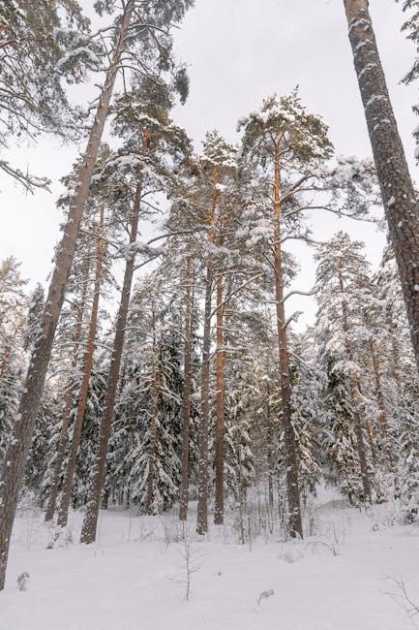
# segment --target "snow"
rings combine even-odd
[[[362,26],[364,31],[368,31],[371,27],[371,23],[370,20],[363,18],[359,19],[357,19],[351,22],[351,24],[349,29],[349,33],[350,33],[355,29]]]
[[[368,101],[366,105],[367,108],[373,105],[377,102],[383,100],[387,100],[386,96],[382,95],[373,95]]]
[[[85,46],[80,46],[67,52],[59,61],[57,65],[57,69],[60,70],[64,66],[70,61],[83,55],[86,57],[89,62],[93,65],[100,66],[101,62],[99,58],[92,50]]]
[[[19,516],[11,553],[11,562],[6,589],[0,596],[0,630],[177,630],[356,630],[402,630],[414,627],[407,613],[396,582],[402,580],[413,600],[419,600],[419,573],[416,566],[419,549],[419,527],[394,525],[392,506],[379,506],[362,513],[336,499],[312,508],[308,516],[313,536],[297,542],[282,542],[279,534],[253,539],[252,544],[238,545],[236,533],[230,525],[211,529],[207,540],[201,541],[191,534],[191,600],[185,602],[185,549],[175,514],[158,517],[139,517],[116,511],[102,512],[98,543],[90,548],[77,544],[81,514],[73,514],[72,530],[74,542],[60,548],[44,550],[50,534],[39,514],[31,511]],[[17,578],[25,572],[30,573],[26,591],[18,591]]]
[[[365,66],[359,74],[358,77],[360,79],[366,73],[373,69],[377,68],[377,64],[373,63],[369,63],[365,65]]]

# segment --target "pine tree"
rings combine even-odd
[[[77,456],[85,413],[91,376],[94,363],[94,355],[98,324],[100,300],[104,277],[104,260],[106,253],[104,234],[105,213],[103,206],[99,209],[95,231],[96,242],[95,261],[95,274],[93,295],[85,353],[83,359],[83,370],[78,397],[77,412],[74,419],[73,433],[66,471],[58,521],[60,527],[65,527],[67,523]]]
[[[107,451],[111,433],[125,337],[125,332],[132,287],[136,265],[136,256],[141,253],[148,258],[153,258],[154,252],[148,247],[141,246],[137,241],[141,203],[151,191],[159,190],[163,180],[167,182],[173,169],[168,165],[171,159],[175,164],[182,160],[189,151],[189,141],[184,133],[169,120],[168,109],[173,105],[173,93],[164,81],[146,81],[129,95],[125,95],[118,101],[115,122],[115,131],[126,141],[119,152],[110,158],[103,172],[103,177],[116,198],[129,232],[129,244],[122,249],[126,262],[119,309],[116,324],[105,409],[101,426],[99,445],[86,514],[81,536],[82,542],[89,544],[95,540],[101,497],[105,483]]]
[[[292,425],[290,368],[287,329],[287,321],[285,313],[285,278],[283,244],[285,236],[286,210],[286,199],[295,192],[291,184],[287,185],[286,178],[291,176],[291,172],[296,171],[296,177],[303,181],[310,176],[310,167],[316,166],[331,155],[331,148],[324,123],[319,119],[307,113],[296,94],[280,99],[272,98],[265,101],[260,113],[253,113],[239,124],[244,129],[243,142],[244,153],[250,154],[256,170],[261,167],[269,169],[269,177],[274,189],[274,204],[271,224],[272,228],[271,245],[274,275],[273,279],[276,308],[277,331],[281,381],[282,418],[285,435],[285,446],[287,458],[287,489],[289,512],[289,532],[291,536],[303,536],[298,478],[298,468],[295,437]]]
[[[121,68],[122,54],[140,56],[146,51],[145,64],[138,67],[138,74],[147,74],[156,63],[161,70],[172,73],[176,87],[180,89],[185,87],[182,70],[177,71],[171,53],[172,43],[170,37],[161,33],[165,26],[169,29],[182,19],[186,11],[192,4],[191,0],[175,1],[171,0],[162,7],[160,2],[156,0],[142,7],[142,16],[147,22],[147,30],[137,27],[137,11],[141,9],[137,0],[129,0],[116,17],[114,25],[113,47],[110,53],[111,63],[107,69],[105,82],[101,91],[82,167],[79,174],[78,184],[70,208],[63,238],[57,252],[54,271],[42,320],[42,334],[33,353],[19,410],[19,422],[15,423],[15,435],[9,446],[7,458],[13,464],[4,469],[0,505],[0,590],[4,587],[11,531],[15,516],[19,487],[22,482],[24,467],[32,436],[35,416],[39,407],[51,353],[55,332],[62,307],[66,287],[73,260],[78,237],[107,116],[109,112],[115,83]],[[115,4],[98,2],[96,6],[97,10],[115,12]]]
[[[349,35],[354,57],[354,61],[365,112],[386,217],[392,244],[395,253],[409,321],[411,338],[417,363],[419,368],[419,283],[419,272],[416,264],[419,254],[419,246],[416,239],[417,225],[419,218],[416,193],[411,178],[393,110],[379,53],[369,9],[369,0],[344,0],[349,29]]]

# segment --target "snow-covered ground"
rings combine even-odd
[[[313,536],[302,542],[282,542],[279,534],[258,537],[245,545],[238,545],[237,534],[231,526],[212,528],[207,541],[198,540],[194,534],[190,535],[191,594],[189,602],[185,600],[186,584],[185,557],[188,545],[182,542],[183,535],[174,515],[151,519],[114,511],[102,512],[98,544],[91,547],[78,545],[81,515],[73,514],[72,532],[74,540],[52,550],[45,550],[50,534],[38,513],[27,511],[19,517],[13,542],[7,588],[0,596],[0,630],[175,630],[401,630],[419,626],[419,616],[409,614],[410,605],[402,592],[403,583],[410,598],[419,605],[419,527],[394,524],[390,505],[373,508],[366,513],[343,507],[340,501],[330,501],[312,510],[311,525]],[[24,572],[31,574],[26,591],[19,591],[16,578]]]

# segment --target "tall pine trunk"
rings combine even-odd
[[[354,57],[354,61],[363,103],[387,220],[392,243],[396,256],[409,323],[411,337],[417,365],[419,369],[419,267],[417,263],[419,259],[419,216],[417,200],[389,95],[384,72],[380,58],[367,0],[344,0],[349,29],[349,35]]]
[[[23,479],[25,466],[32,439],[35,419],[39,409],[52,349],[55,333],[62,307],[65,291],[73,260],[82,218],[89,193],[90,184],[104,130],[122,54],[124,50],[131,17],[134,5],[130,0],[126,6],[122,20],[118,39],[99,100],[94,123],[90,135],[83,164],[80,171],[77,191],[72,201],[62,240],[57,251],[55,265],[41,322],[42,332],[33,351],[27,375],[23,394],[15,420],[13,436],[8,445],[1,479],[0,496],[0,591],[4,588],[11,535],[16,512],[19,492]]]
[[[211,330],[212,306],[212,294],[214,286],[214,273],[213,262],[210,254],[207,261],[205,291],[204,322],[202,357],[201,392],[201,414],[199,430],[199,455],[198,480],[197,533],[203,535],[208,532],[208,489],[209,475],[208,471],[209,457],[209,420],[210,410],[209,405],[210,371]],[[216,166],[213,170],[213,183],[214,189],[212,202],[208,212],[209,242],[214,244],[214,221],[220,195],[218,188],[220,173]]]
[[[221,271],[217,279],[216,314],[216,425],[215,448],[215,507],[214,522],[217,526],[224,523],[224,467],[225,447],[224,443],[225,423],[225,383],[224,379],[225,369],[224,330],[224,278]]]
[[[274,242],[273,246],[274,262],[274,272],[277,333],[278,333],[282,420],[285,446],[287,495],[289,515],[288,530],[291,537],[303,537],[303,532],[300,501],[297,448],[294,430],[292,423],[291,390],[288,344],[284,300],[284,279],[283,256],[281,240],[281,224],[282,218],[281,195],[281,176],[279,156],[275,157],[274,206]]]
[[[98,520],[101,498],[105,482],[108,446],[110,438],[123,351],[131,292],[135,268],[135,255],[130,253],[126,263],[120,303],[117,320],[105,401],[105,410],[101,422],[98,447],[92,481],[89,493],[84,521],[81,534],[81,543],[92,544],[96,538]],[[137,185],[131,216],[130,244],[135,243],[137,239],[142,190],[141,183]]]
[[[199,430],[199,456],[198,479],[198,498],[197,521],[197,532],[203,536],[208,530],[208,448],[209,430],[209,392],[210,370],[211,323],[211,316],[213,281],[213,273],[210,261],[207,265],[205,292],[204,326],[203,335],[202,362],[201,389],[201,414]]]
[[[61,502],[58,517],[58,525],[61,527],[66,527],[68,520],[69,509],[72,496],[73,485],[82,431],[86,408],[93,365],[98,318],[100,297],[103,278],[103,268],[105,251],[103,238],[104,218],[103,208],[100,212],[100,222],[97,227],[96,248],[96,268],[93,299],[85,356],[84,354],[82,379],[79,392],[76,416],[74,421],[73,434],[65,474]]]
[[[182,408],[182,416],[183,420],[182,429],[182,466],[180,492],[180,499],[179,518],[182,522],[187,520],[189,496],[190,454],[190,429],[192,393],[192,362],[193,340],[193,317],[194,295],[193,287],[194,283],[194,276],[193,261],[192,257],[188,257],[186,264],[186,272],[185,276],[186,290],[186,296],[184,332],[185,337],[184,358],[184,378]]]
[[[60,483],[60,479],[64,461],[68,430],[71,418],[71,413],[73,406],[73,401],[76,395],[76,389],[70,376],[67,390],[65,394],[63,417],[57,453],[53,468],[53,476],[49,494],[45,518],[46,523],[52,521],[55,513]],[[79,350],[82,338],[84,314],[85,313],[88,284],[88,279],[90,267],[90,250],[88,250],[82,271],[82,277],[83,287],[81,295],[80,304],[77,311],[75,331],[74,332],[74,352],[71,364],[71,373],[77,368],[79,357]]]

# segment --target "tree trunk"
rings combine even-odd
[[[214,280],[213,262],[210,257],[207,262],[206,277],[203,341],[202,358],[201,391],[201,415],[199,433],[199,451],[197,529],[197,533],[203,535],[208,532],[208,483],[209,479],[208,470],[209,409],[210,360],[211,337],[212,295]],[[220,194],[217,186],[219,182],[219,168],[215,167],[213,173],[214,194],[211,206],[208,213],[209,237],[210,244],[214,242],[214,220]]]
[[[193,306],[194,298],[193,293],[194,278],[193,259],[189,257],[186,264],[186,302],[185,325],[184,373],[184,378],[182,408],[183,423],[182,428],[182,468],[180,492],[180,500],[179,519],[182,521],[187,521],[189,494],[190,444],[190,429],[191,407],[192,385],[192,361],[193,339]]]
[[[225,421],[225,383],[224,379],[225,367],[224,334],[224,279],[221,272],[217,281],[216,348],[216,424],[215,453],[215,505],[214,524],[221,525],[224,521],[224,462],[225,448],[224,443]]]
[[[120,304],[117,318],[108,383],[105,401],[105,409],[100,428],[99,442],[93,474],[92,484],[89,490],[89,496],[81,534],[81,543],[92,544],[96,538],[98,517],[99,513],[101,497],[105,482],[108,445],[110,438],[118,383],[127,322],[130,299],[135,267],[135,255],[130,253],[126,264]],[[131,221],[130,244],[135,243],[137,238],[141,198],[141,185],[139,184],[136,191],[132,212]]]
[[[213,289],[213,275],[211,264],[207,264],[205,299],[204,322],[202,358],[201,393],[201,414],[199,432],[199,462],[197,528],[198,534],[204,535],[208,530],[208,449],[209,427],[209,390],[210,366],[211,324],[212,291]]]
[[[363,103],[387,220],[391,239],[397,261],[410,328],[410,332],[416,360],[419,369],[419,267],[416,263],[419,259],[419,216],[417,200],[389,95],[370,15],[368,0],[344,0],[349,29],[349,38],[353,49],[354,61]]]
[[[281,387],[282,422],[284,430],[286,457],[286,477],[289,514],[288,530],[291,537],[303,537],[298,472],[298,463],[296,442],[294,430],[292,423],[291,394],[291,386],[289,370],[289,358],[284,299],[284,281],[283,258],[281,239],[281,221],[282,217],[281,196],[281,178],[279,157],[275,158],[275,171],[274,194],[275,203],[274,212],[274,246],[273,244],[275,287],[276,316],[279,350],[279,360]]]
[[[74,385],[70,378],[65,396],[65,400],[62,424],[57,454],[53,470],[53,478],[50,490],[45,517],[45,522],[50,522],[54,517],[59,489],[61,472],[63,465],[67,440],[68,429],[71,418],[71,413],[73,405],[73,400],[76,394]],[[89,269],[90,271],[90,251],[88,251],[85,262],[82,275],[83,288],[77,314],[76,325],[74,335],[74,352],[71,364],[71,372],[73,373],[77,366],[79,357],[79,351],[81,342],[85,309],[85,304],[87,296]]]
[[[73,482],[76,468],[82,430],[88,396],[89,388],[93,365],[99,308],[100,296],[102,286],[103,274],[103,267],[105,251],[103,238],[104,216],[104,212],[101,208],[100,215],[100,222],[97,227],[96,248],[96,267],[94,291],[86,350],[83,362],[83,370],[76,415],[74,422],[73,435],[65,474],[61,501],[58,518],[58,524],[61,528],[67,526],[69,510],[72,496]]]
[[[121,56],[125,48],[126,39],[134,4],[128,1],[122,20],[118,40],[100,97],[94,123],[90,135],[83,164],[79,176],[77,191],[71,204],[63,238],[57,251],[55,265],[42,318],[42,333],[36,343],[29,366],[23,395],[15,421],[14,434],[7,449],[0,491],[0,591],[4,588],[10,541],[24,469],[31,443],[35,419],[39,409],[57,325],[61,311],[66,287],[73,260],[82,217],[88,197],[91,179],[96,162],[106,120],[109,110],[115,81],[119,70]]]

